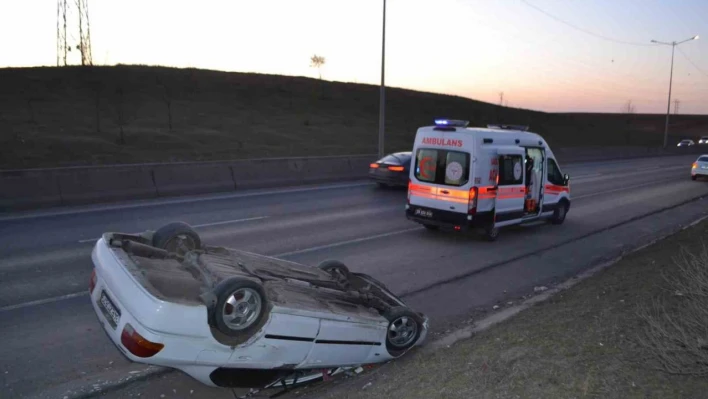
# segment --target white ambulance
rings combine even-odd
[[[501,227],[528,223],[545,219],[555,224],[562,224],[571,205],[569,177],[563,174],[549,146],[540,135],[526,131],[528,127],[509,125],[490,125],[486,128],[468,128],[468,121],[437,119],[434,126],[420,127],[416,135],[410,172],[406,215],[408,219],[419,223],[432,231],[446,226],[457,230],[477,229],[483,231],[486,238],[493,241],[497,238]]]

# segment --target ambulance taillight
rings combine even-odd
[[[468,209],[468,215],[474,215],[476,214],[477,206],[478,188],[476,187],[472,187],[469,192]]]

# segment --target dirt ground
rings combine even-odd
[[[695,252],[701,250],[708,233],[708,222],[704,222],[627,257],[615,265],[538,305],[478,335],[433,353],[413,352],[406,357],[374,369],[357,377],[334,381],[296,390],[299,397],[330,398],[519,398],[708,398],[708,380],[704,377],[692,377],[672,375],[659,371],[654,356],[638,342],[644,331],[644,324],[636,311],[658,297],[674,303],[678,300],[668,290],[663,276],[676,270],[674,260],[681,246]]]
[[[373,154],[377,152],[379,99],[379,86],[325,81],[301,77],[222,72],[206,70],[123,65],[114,67],[0,68],[0,149],[0,169],[106,164],[217,160],[293,156]],[[552,147],[595,146],[658,146],[663,142],[664,116],[636,114],[555,114],[499,106],[466,98],[393,88],[386,88],[386,152],[410,150],[417,127],[432,124],[435,118],[445,117],[470,120],[470,126],[485,126],[491,123],[524,124],[544,136]],[[676,115],[671,120],[671,144],[688,137],[696,139],[708,131],[708,115]]]

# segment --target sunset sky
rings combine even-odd
[[[386,84],[392,86],[451,94],[497,103],[501,91],[510,106],[550,111],[618,112],[626,101],[631,99],[640,113],[665,113],[672,47],[651,45],[650,40],[672,41],[702,35],[701,39],[683,44],[676,49],[673,98],[681,100],[679,113],[708,114],[708,1],[704,0],[388,0],[387,19]],[[94,64],[144,64],[317,77],[317,71],[308,65],[312,54],[324,55],[323,79],[378,84],[380,75],[382,0],[210,0],[192,1],[170,0],[89,0]],[[3,1],[0,13],[0,33],[3,38],[0,67],[17,66],[56,65],[56,0]],[[565,22],[559,22],[534,7]]]

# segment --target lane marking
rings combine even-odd
[[[27,214],[23,214],[10,216],[0,216],[0,221],[10,221],[81,214],[116,210],[151,207],[166,205],[172,205],[185,204],[199,202],[214,201],[262,196],[281,194],[288,194],[315,191],[331,190],[364,186],[373,186],[373,182],[351,182],[353,183],[333,184],[303,187],[301,188],[287,188],[272,190],[268,190],[227,194],[209,194],[188,198],[162,199],[151,199],[122,204],[102,205],[92,205],[87,208],[81,209],[70,209],[51,211],[38,211]]]
[[[585,198],[606,194],[628,190],[635,188],[645,187],[646,186],[657,185],[657,183],[660,183],[672,181],[677,181],[673,178],[669,178],[671,179],[667,179],[656,181],[630,186],[625,186],[620,188],[609,190],[592,193],[579,196],[571,196],[571,201],[580,199]]]
[[[208,223],[201,224],[191,225],[193,228],[197,228],[215,226],[228,224],[232,224],[245,222],[249,221],[260,220],[268,218],[270,216],[260,216],[256,217],[240,219],[224,221]],[[77,241],[80,243],[84,243],[95,242],[100,238],[92,238],[90,239],[85,239]],[[137,234],[136,232],[132,234]]]
[[[269,256],[276,257],[283,257],[300,254],[317,251],[324,249],[328,249],[346,245],[351,244],[368,241],[380,238],[383,238],[406,233],[414,231],[421,230],[423,227],[416,227],[385,233],[371,236],[348,240],[330,244],[312,247],[300,250],[293,251],[272,255]]]
[[[77,292],[60,296],[26,302],[14,305],[5,306],[0,308],[0,312],[14,310],[34,306],[66,300],[82,296],[88,296],[88,291],[80,291],[82,292]]]

